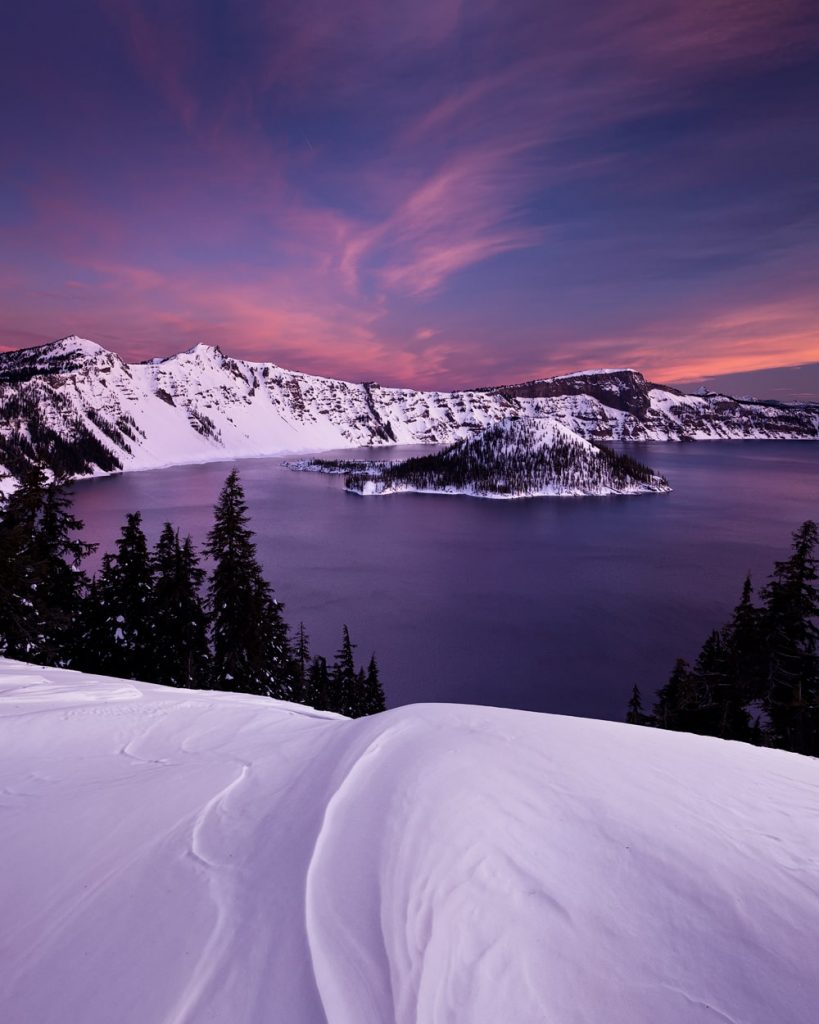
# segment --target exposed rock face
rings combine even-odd
[[[446,392],[428,392],[335,380],[286,370],[277,365],[233,359],[213,347],[201,345],[169,358],[131,365],[92,341],[71,337],[47,345],[0,354],[0,474],[9,483],[34,459],[71,476],[212,460],[371,445],[434,443],[447,445],[505,420],[533,416],[546,418],[589,440],[682,440],[819,437],[819,405],[750,402],[719,395],[693,396],[649,382],[635,370],[590,371],[503,387]]]
[[[601,404],[630,414],[643,421],[651,408],[649,393],[651,389],[661,387],[650,383],[637,371],[629,369],[585,372],[501,387],[493,390],[510,398],[556,398],[573,395],[584,395],[598,400]],[[661,388],[673,394],[682,394],[674,389]]]

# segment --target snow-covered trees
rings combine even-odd
[[[34,466],[11,495],[0,501],[0,654],[27,661],[175,686],[225,689],[289,699],[354,716],[384,709],[374,658],[367,673],[355,671],[349,634],[345,625],[342,648],[349,657],[335,663],[331,674],[323,657],[311,658],[307,634],[302,623],[291,646],[281,604],[275,600],[257,557],[245,497],[236,471],[229,475],[219,497],[205,551],[213,564],[208,578],[189,536],[183,541],[171,523],[165,523],[155,548],[150,552],[139,512],[128,514],[114,552],[104,554],[98,574],[90,582],[80,562],[97,547],[73,536],[84,527],[71,513],[70,493]],[[207,601],[202,599],[207,580]]]
[[[485,429],[475,436],[460,440],[440,452],[390,463],[370,464],[361,469],[352,468],[344,481],[347,489],[360,493],[378,493],[398,490],[443,491],[502,497],[546,494],[598,494],[669,490],[667,482],[652,470],[629,457],[602,446],[592,445],[576,434],[544,418],[509,419]],[[311,465],[332,470],[345,464],[314,460]]]
[[[81,561],[96,547],[74,536],[84,525],[72,515],[70,498],[59,482],[48,482],[41,468],[34,466],[24,471],[19,488],[0,503],[0,655],[63,666],[70,661],[75,636],[73,618],[87,580],[80,568]]]

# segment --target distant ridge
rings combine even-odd
[[[819,435],[819,405],[743,401],[720,395],[690,395],[648,381],[635,369],[589,370],[505,386],[445,392],[383,387],[373,382],[355,383],[286,370],[274,363],[234,359],[213,346],[198,344],[176,355],[130,364],[93,341],[73,335],[42,345],[0,353],[0,471],[8,486],[31,460],[40,460],[57,473],[80,476],[213,460],[393,444],[448,444],[510,418],[540,416],[590,440],[816,439]]]

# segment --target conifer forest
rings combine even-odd
[[[745,578],[740,599],[727,623],[709,633],[693,666],[678,658],[666,684],[657,692],[651,711],[645,712],[639,687],[635,684],[628,706],[627,722],[742,741],[819,756],[819,592],[817,585],[819,529],[815,521],[807,520],[793,534],[790,556],[776,563],[757,601],[750,576]]]
[[[356,665],[355,647],[346,624],[340,632],[339,648],[331,659],[313,652],[303,622],[292,632],[258,560],[245,496],[237,470],[228,475],[215,507],[213,524],[201,554],[175,526],[166,522],[155,546],[149,548],[139,511],[128,514],[113,552],[104,553],[98,573],[89,578],[82,563],[98,546],[77,537],[84,525],[73,513],[70,490],[59,480],[50,480],[36,464],[25,471],[20,486],[0,503],[0,655],[13,659],[177,687],[245,692],[299,703],[353,717],[375,713],[386,707],[375,655],[364,665]]]

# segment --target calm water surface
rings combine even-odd
[[[480,703],[618,719],[635,681],[647,694],[664,682],[676,656],[694,657],[707,632],[730,614],[748,570],[761,585],[774,559],[785,554],[791,531],[806,518],[819,518],[819,443],[720,442],[695,444],[642,444],[621,447],[665,474],[675,490],[669,495],[583,499],[534,499],[511,502],[458,497],[403,495],[364,498],[344,493],[341,478],[287,471],[276,458],[237,462],[247,494],[261,559],[292,626],[303,619],[317,651],[333,655],[342,623],[348,623],[362,660],[376,650],[391,705],[425,700]],[[201,542],[210,526],[211,508],[232,462],[128,474],[78,483],[75,488],[77,513],[86,521],[86,535],[111,550],[126,511],[140,510],[151,542],[167,519]]]

